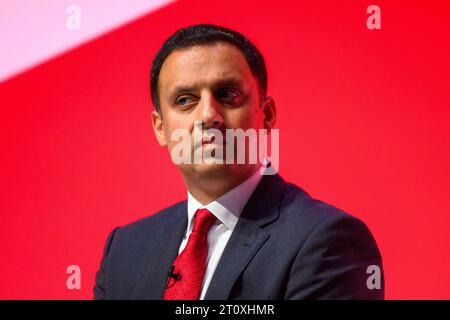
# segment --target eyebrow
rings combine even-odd
[[[231,87],[244,88],[245,86],[245,82],[239,79],[233,78],[223,78],[225,79],[220,79],[214,82],[213,83],[211,87],[215,90],[218,88],[230,86]],[[197,87],[199,86],[191,86],[179,85],[174,87],[174,88],[171,92],[168,97],[169,102],[173,101],[176,96],[183,93],[186,93],[194,91],[199,88]]]

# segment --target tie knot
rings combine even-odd
[[[212,224],[216,219],[216,217],[207,209],[198,209],[195,214],[194,219],[194,220],[193,232],[200,232],[207,233],[212,225]]]

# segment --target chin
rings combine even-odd
[[[184,174],[192,177],[208,179],[218,179],[227,180],[233,177],[240,176],[245,176],[251,169],[249,165],[239,164],[201,164],[183,165],[180,169]]]
[[[203,164],[195,164],[189,165],[189,171],[193,174],[202,176],[206,178],[212,177],[217,178],[221,177],[225,177],[231,173],[232,173],[232,165],[226,164],[219,164],[215,163],[209,164],[201,163]]]

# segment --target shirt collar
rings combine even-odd
[[[260,181],[263,175],[262,171],[266,168],[261,167],[246,180],[234,188],[213,201],[205,205],[202,204],[192,196],[192,195],[188,190],[188,232],[191,230],[194,216],[196,211],[201,208],[206,208],[213,214],[229,229],[233,230],[244,207]]]

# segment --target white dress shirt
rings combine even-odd
[[[236,225],[244,207],[257,186],[261,179],[262,175],[260,170],[264,170],[263,165],[259,170],[238,186],[206,205],[202,204],[193,197],[188,190],[188,203],[187,207],[188,221],[187,230],[179,249],[180,254],[187,244],[189,236],[193,227],[193,219],[196,211],[201,208],[206,208],[218,218],[213,224],[209,231],[207,239],[208,245],[208,253],[206,263],[206,269],[202,284],[200,300],[203,300],[215,270],[221,257],[225,247]]]

